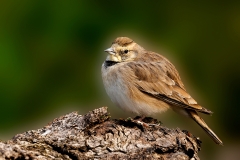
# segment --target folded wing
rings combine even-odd
[[[154,97],[171,105],[187,109],[193,110],[207,114],[213,113],[209,110],[197,104],[197,103],[186,91],[178,73],[174,66],[166,59],[163,56],[156,58],[161,61],[154,61],[154,57],[152,62],[148,63],[140,60],[127,63],[127,67],[132,70],[132,71],[135,76],[133,85],[139,89],[142,92],[152,97]]]

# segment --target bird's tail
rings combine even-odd
[[[207,133],[216,144],[223,145],[223,142],[218,137],[208,126],[204,121],[198,114],[197,112],[192,110],[189,110],[187,111],[190,117]]]

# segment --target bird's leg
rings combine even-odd
[[[135,117],[132,121],[137,124],[141,125],[143,127],[148,127],[153,125],[151,124],[149,124],[143,121],[146,117],[145,115],[143,115]]]
[[[143,119],[147,116],[142,115],[140,116],[138,116],[133,119],[137,121],[142,121],[143,123]]]
[[[143,127],[156,126],[160,125],[162,123],[157,123],[153,121],[149,121],[148,119],[149,118],[144,115],[139,116],[135,117],[132,121],[143,126]],[[151,117],[150,119],[152,119]]]

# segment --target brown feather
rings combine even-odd
[[[197,104],[197,103],[186,91],[178,73],[174,66],[170,63],[167,59],[160,55],[152,52],[146,52],[135,61],[127,63],[126,66],[132,71],[135,76],[131,81],[140,91],[146,94],[156,98],[172,105],[188,109],[195,110],[207,114],[212,114],[211,110],[208,110]],[[130,73],[130,70],[125,72]]]
[[[203,128],[203,129],[211,138],[216,144],[223,145],[223,143],[220,139],[208,126],[205,122],[197,113],[198,112],[192,111],[187,111],[190,117],[202,128]]]
[[[121,46],[125,46],[128,45],[133,42],[133,40],[127,37],[119,37],[115,39],[113,43],[113,44],[117,44]]]

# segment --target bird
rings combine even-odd
[[[216,144],[223,145],[223,143],[198,114],[201,113],[211,115],[213,112],[203,107],[196,102],[186,90],[178,72],[174,65],[165,57],[157,53],[146,50],[141,46],[131,39],[127,37],[117,37],[112,43],[111,47],[105,50],[108,54],[103,64],[101,70],[103,83],[107,94],[115,105],[127,112],[142,116],[149,116],[156,113],[160,113],[165,111],[171,109],[178,113],[186,116],[194,120],[210,137]]]

